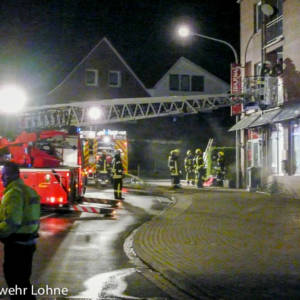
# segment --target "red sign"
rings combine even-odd
[[[241,66],[238,64],[231,64],[231,94],[241,94],[242,90],[241,70]],[[231,107],[231,116],[239,114],[242,112],[242,105],[240,102],[239,104],[233,105]],[[234,100],[235,100],[235,98],[231,98]]]

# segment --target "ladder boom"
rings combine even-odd
[[[231,94],[217,94],[213,95],[202,95],[180,96],[156,97],[108,99],[103,100],[75,102],[62,104],[46,105],[38,107],[28,107],[22,114],[20,120],[20,126],[25,129],[36,128],[44,128],[63,127],[71,125],[81,127],[121,122],[174,115],[187,114],[194,114],[203,111],[208,111],[217,109],[222,107],[226,107],[240,102],[235,95],[234,101]],[[102,115],[97,119],[92,119],[89,115],[90,108],[98,108]]]

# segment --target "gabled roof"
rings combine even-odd
[[[103,37],[91,50],[72,70],[58,85],[47,94],[48,95],[52,93],[65,83],[71,76],[72,74],[76,72],[79,67],[100,47],[105,42],[108,46],[114,53],[133,76],[138,82],[146,92],[148,94],[149,94],[145,86],[135,73],[123,58],[120,54],[106,37]]]
[[[203,68],[196,64],[186,58],[182,56],[169,68],[169,69],[162,77],[162,78],[158,80],[156,84],[154,85],[153,89],[157,88],[157,87],[161,81],[163,81],[168,75],[171,71],[172,69],[176,67],[182,63],[187,63],[198,69],[199,73],[201,73],[212,78],[216,81],[221,82],[219,83],[228,85],[228,83],[219,78],[213,74],[209,72]]]

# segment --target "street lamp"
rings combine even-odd
[[[200,37],[214,41],[227,45],[233,51],[235,59],[235,63],[238,64],[239,61],[237,52],[231,44],[225,41],[220,39],[214,38],[201,34],[192,32],[188,26],[184,25],[178,27],[178,35],[183,38],[187,38],[189,36],[196,36]]]
[[[185,38],[189,37],[190,36],[195,36],[203,38],[217,42],[224,44],[229,47],[232,51],[234,55],[235,59],[236,66],[239,62],[237,51],[235,49],[231,44],[223,40],[215,38],[201,34],[192,32],[188,26],[186,25],[182,25],[178,27],[177,32],[180,37]],[[239,148],[239,137],[238,130],[236,130],[235,142],[236,158],[236,186],[238,189],[240,185],[239,170],[240,161]],[[239,120],[239,117],[240,116],[236,115],[236,124]]]
[[[26,94],[22,89],[18,87],[13,85],[8,85],[10,86],[5,86],[0,88],[0,111],[4,113],[10,114],[14,114],[20,112],[23,108],[24,107],[26,102],[27,102],[27,98]]]

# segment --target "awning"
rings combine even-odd
[[[250,128],[257,127],[269,124],[273,122],[273,119],[281,113],[281,108],[280,110],[279,108],[274,110],[262,112],[259,118],[256,120],[250,125],[249,126]]]
[[[260,117],[260,114],[256,114],[256,113],[249,116],[246,116],[243,118],[237,123],[232,127],[229,130],[229,132],[243,129],[247,128],[255,121]]]
[[[272,120],[272,123],[280,122],[288,120],[294,119],[300,116],[300,103],[296,103],[298,104],[295,104],[282,108],[280,113]]]

